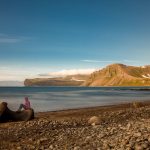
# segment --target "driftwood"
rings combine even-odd
[[[11,110],[7,107],[7,103],[6,102],[2,102],[1,104],[0,102],[0,122],[15,121],[26,121],[30,120],[34,118],[34,110],[32,108],[25,110],[21,111],[17,111],[17,112]]]

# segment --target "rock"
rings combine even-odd
[[[81,147],[77,146],[76,147],[75,146],[73,150],[80,150],[80,148]]]
[[[135,150],[143,150],[144,148],[139,144],[135,144]]]
[[[108,149],[109,150],[110,148],[110,147],[108,143],[104,143],[103,146],[104,149]]]
[[[147,139],[150,144],[150,137],[147,138],[149,139]]]
[[[90,141],[92,137],[91,136],[87,136],[85,139],[85,143],[86,142]]]
[[[30,146],[29,145],[30,149],[35,149],[35,146],[31,145]]]
[[[54,148],[52,144],[51,146],[50,144],[49,149],[53,149]]]
[[[21,150],[21,147],[19,146],[18,145],[17,150]]]
[[[89,124],[95,126],[95,125],[99,125],[101,122],[100,118],[96,116],[92,116],[88,121]]]
[[[134,136],[137,137],[141,137],[142,136],[141,132],[136,132],[138,133],[134,133]]]
[[[39,140],[37,140],[36,144],[37,142],[37,145],[40,145],[41,141]]]
[[[41,138],[40,137],[40,142],[46,141],[49,140],[45,137]]]
[[[127,129],[128,131],[131,127],[131,123],[128,123],[127,125]]]
[[[122,145],[127,145],[129,142],[129,140],[127,140],[123,139],[122,141]]]
[[[148,143],[144,143],[143,142],[142,147],[146,149],[147,148],[149,147]]]

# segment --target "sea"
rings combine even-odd
[[[18,108],[20,104],[24,102],[24,97],[29,97],[29,99],[31,103],[32,108],[37,112],[53,111],[69,109],[77,108],[81,108],[97,106],[101,106],[119,104],[131,102],[136,101],[146,101],[150,100],[150,87],[60,87],[56,86],[58,87],[0,87],[0,102],[4,101],[8,103],[8,107],[12,110],[16,111]]]

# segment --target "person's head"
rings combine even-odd
[[[28,102],[29,101],[27,96],[26,98],[25,96],[25,101]]]

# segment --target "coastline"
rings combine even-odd
[[[110,111],[110,112],[121,110],[132,109],[133,107],[133,103],[136,102],[141,104],[143,106],[141,107],[150,106],[150,99],[148,102],[148,100],[146,101],[134,101],[129,103],[127,102],[115,104],[112,104],[100,106],[84,107],[78,108],[74,108],[58,110],[42,112],[36,112],[35,115],[37,118],[46,117],[50,117],[52,119],[59,119],[65,117],[65,118],[68,117],[75,117],[77,119],[78,117],[87,116],[91,116],[95,114],[102,113]]]
[[[131,103],[121,104],[117,105],[101,106],[85,108],[64,110],[47,112],[43,112],[35,113],[35,119],[27,122],[9,122],[0,124],[0,149],[44,149],[63,150],[65,149],[70,150],[103,149],[122,149],[122,150],[135,148],[137,147],[142,145],[142,144],[148,147],[150,146],[150,128],[149,130],[150,122],[150,101],[143,102],[137,102],[137,108]],[[92,125],[88,123],[89,118],[93,116],[98,116],[101,122],[97,125]]]

